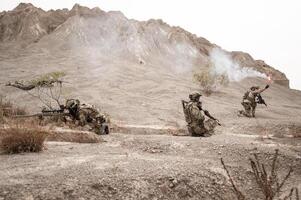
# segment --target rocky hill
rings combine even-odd
[[[211,43],[206,39],[192,34],[179,27],[172,27],[160,20],[152,20],[141,22],[127,19],[121,12],[105,12],[97,8],[90,9],[77,4],[70,10],[65,9],[61,10],[53,10],[45,11],[30,4],[21,3],[14,10],[0,13],[0,41],[6,43],[16,42],[23,47],[33,46],[51,49],[55,52],[59,49],[62,50],[68,50],[87,47],[94,48],[102,54],[110,53],[116,56],[126,58],[139,63],[152,62],[154,57],[159,58],[162,63],[168,65],[173,65],[180,70],[187,69],[194,66],[201,67],[208,63],[209,54],[213,48],[220,48],[216,45]],[[288,80],[284,74],[272,68],[261,60],[254,60],[249,54],[241,52],[227,52],[222,50],[243,67],[252,68],[266,74],[271,74],[282,85],[288,86]]]

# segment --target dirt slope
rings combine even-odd
[[[0,197],[8,200],[13,199],[235,199],[234,195],[227,180],[226,175],[218,159],[223,156],[240,188],[252,199],[258,199],[263,198],[254,183],[247,160],[251,152],[261,152],[261,158],[265,158],[271,162],[272,155],[275,148],[280,148],[280,157],[278,165],[279,174],[282,178],[287,171],[288,162],[295,170],[286,187],[295,186],[300,187],[301,177],[300,160],[300,146],[289,144],[279,144],[278,140],[259,140],[253,137],[242,137],[230,135],[225,133],[208,138],[200,138],[147,135],[127,135],[115,133],[105,137],[106,143],[95,144],[47,143],[47,151],[37,154],[14,155],[0,156],[1,165],[0,170]]]

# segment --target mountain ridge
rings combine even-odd
[[[163,41],[170,43],[168,48],[178,48],[178,45],[170,45],[172,43],[177,44],[182,43],[188,51],[195,49],[201,56],[199,60],[204,60],[202,61],[196,61],[197,65],[203,65],[207,62],[204,58],[209,56],[210,52],[213,48],[221,48],[202,37],[199,37],[179,27],[174,27],[169,25],[161,20],[157,20],[151,19],[147,21],[128,20],[121,12],[106,12],[96,7],[91,9],[77,4],[75,4],[71,10],[66,9],[62,9],[45,11],[31,4],[21,3],[11,11],[5,11],[0,13],[0,41],[7,43],[17,41],[25,46],[35,43],[37,43],[43,38],[52,34],[63,25],[75,17],[77,19],[72,21],[74,24],[83,18],[86,19],[96,19],[109,18],[111,24],[116,25],[116,29],[123,28],[125,29],[120,31],[120,36],[116,36],[117,39],[124,39],[121,37],[133,36],[132,32],[139,32],[142,37],[153,37],[154,30],[159,31],[164,28],[168,34],[161,36]],[[267,75],[272,75],[278,83],[287,87],[289,86],[289,81],[284,74],[268,65],[264,61],[258,60],[254,60],[249,54],[242,52],[229,52],[222,50],[231,56],[234,60],[242,66],[251,68]],[[137,44],[137,46],[144,46],[141,48],[148,49],[152,48],[156,45],[159,46],[162,40],[158,40],[148,46],[144,44]],[[98,42],[97,37],[94,33],[90,32],[94,36],[88,35],[87,39],[96,38],[92,43]],[[89,28],[94,30],[93,23]],[[117,30],[111,30],[111,35]],[[137,59],[144,62],[142,57]],[[99,24],[97,28],[103,26],[103,24]],[[140,51],[134,46],[135,51]],[[120,25],[121,22],[128,25]],[[73,26],[73,24],[69,24],[69,28]],[[125,31],[132,29],[130,33]],[[180,56],[185,55],[181,51]],[[141,36],[136,40],[141,40]],[[132,54],[137,54],[136,52],[132,52]],[[107,38],[103,38],[104,42]],[[166,48],[162,52],[166,52]],[[124,31],[125,35],[122,35]]]

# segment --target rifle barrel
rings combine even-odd
[[[37,113],[39,114],[25,115],[17,115],[12,117],[15,118],[23,118],[38,117],[44,117],[59,116],[67,116],[70,114],[66,113]]]

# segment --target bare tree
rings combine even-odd
[[[53,110],[60,107],[61,103],[60,102],[62,91],[62,86],[63,82],[62,79],[65,75],[65,73],[63,72],[54,72],[43,75],[42,75],[35,79],[26,82],[22,81],[16,81],[13,83],[10,82],[5,85],[17,88],[26,92],[31,96],[36,98],[40,100],[48,109]]]

